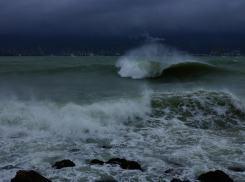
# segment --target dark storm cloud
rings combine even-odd
[[[49,35],[130,35],[142,33],[146,31],[151,34],[160,35],[167,33],[215,33],[219,32],[228,33],[241,33],[245,31],[245,13],[244,9],[245,5],[245,0],[166,0],[156,0],[152,1],[148,0],[68,0],[9,0],[0,2],[0,33],[13,33]]]

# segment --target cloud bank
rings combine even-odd
[[[77,35],[110,36],[131,35],[141,33],[146,31],[155,36],[160,36],[165,34],[174,33],[240,33],[245,32],[245,13],[244,9],[245,5],[245,0],[185,0],[156,0],[152,1],[146,0],[71,0],[41,0],[10,0],[6,1],[0,1],[0,34],[13,34],[54,35]]]

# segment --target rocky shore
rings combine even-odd
[[[115,166],[119,165],[122,169],[129,170],[139,170],[143,172],[145,172],[144,171],[140,165],[135,161],[129,161],[125,159],[116,158],[112,158],[106,162],[96,159],[91,160],[90,163],[92,165],[108,165]],[[12,180],[11,178],[11,182],[50,182],[52,181],[48,179],[43,176],[37,172],[33,170],[28,171],[21,170],[17,171],[16,175]],[[196,181],[205,182],[234,182],[229,176],[222,171],[221,170],[218,170],[214,171],[210,171],[206,173],[202,174],[198,177],[197,177]],[[68,167],[72,167],[76,166],[73,162],[67,159],[65,160],[59,161],[55,163],[52,167],[55,171],[56,170]],[[174,178],[174,174],[181,173],[181,171],[179,170],[174,169],[170,169],[165,171],[166,175],[167,174],[173,175],[173,180],[172,178],[171,182],[192,182],[187,179],[178,179]],[[241,172],[243,169],[233,167],[231,167],[227,169],[229,169],[234,171]],[[16,168],[13,166],[4,166],[6,167],[2,167],[2,169],[9,169]],[[111,180],[109,181],[114,181],[116,182],[118,180]]]

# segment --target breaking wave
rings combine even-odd
[[[191,65],[193,72],[193,64],[199,64],[190,62],[194,62],[190,56],[186,55],[181,55],[177,50],[170,47],[165,46],[161,44],[149,44],[130,51],[118,60],[115,66],[121,69],[117,73],[122,77],[130,77],[134,79],[152,78],[161,76],[165,72],[167,72],[169,76],[169,71],[173,72],[178,71],[182,69],[187,69],[188,65]],[[196,65],[197,67],[201,65]]]
[[[121,130],[126,129],[126,123],[137,118],[143,118],[148,113],[150,113],[150,92],[145,92],[141,96],[129,99],[125,99],[121,98],[102,102],[98,102],[90,105],[80,105],[72,103],[63,104],[61,103],[46,101],[30,101],[10,100],[0,101],[0,137],[15,138],[20,138],[28,136],[35,138],[47,138],[74,139],[101,138],[108,137],[108,134],[119,133]]]
[[[94,138],[101,139],[113,135],[119,135],[130,127],[134,127],[137,123],[141,125],[147,124],[149,118],[155,122],[160,118],[162,121],[171,122],[175,119],[190,127],[205,129],[228,129],[232,127],[240,127],[244,125],[245,115],[245,103],[231,94],[226,92],[209,91],[199,90],[200,91],[189,92],[167,93],[153,93],[147,90],[140,96],[132,98],[122,98],[100,102],[89,105],[80,105],[72,103],[63,104],[54,102],[40,101],[28,101],[11,100],[1,101],[0,110],[0,138],[23,138],[29,137],[33,138],[68,139],[78,139],[85,140],[89,138]]]
[[[233,130],[237,127],[238,128],[244,128],[245,124],[245,102],[232,94],[226,91],[215,91],[199,90],[192,92],[180,92],[164,94],[157,94],[153,96],[151,103],[153,111],[152,115],[157,118],[163,118],[168,121],[176,119],[182,122],[187,126],[196,128],[205,129],[222,130],[229,129]]]
[[[174,64],[168,64],[159,62],[149,61],[139,61],[120,60],[117,64],[116,66],[121,68],[120,69],[118,73],[121,77],[130,77],[134,79],[154,78],[155,77],[181,77],[195,74],[198,75],[206,74],[212,72],[217,73],[219,72],[228,71],[228,69],[217,67],[207,64],[199,62],[182,62]]]
[[[122,77],[129,77],[135,79],[139,79],[159,77],[180,77],[192,75],[204,75],[211,72],[216,73],[227,71],[233,71],[226,68],[218,67],[201,61],[187,55],[182,54],[176,50],[160,44],[155,44],[151,45],[146,45],[136,49],[132,50],[127,53],[117,61],[116,65],[119,69],[118,74]]]
[[[156,77],[160,76],[165,66],[165,65],[159,62],[154,62],[145,60],[141,61],[121,60],[116,65],[116,66],[121,68],[119,72],[118,72],[121,77],[130,77],[134,79],[140,79],[145,78]]]

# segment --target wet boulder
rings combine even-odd
[[[51,167],[58,169],[59,169],[67,167],[74,167],[75,165],[72,161],[68,160],[63,160],[59,162],[57,162]]]
[[[174,179],[171,180],[171,182],[191,182],[187,180],[188,181],[185,180],[183,181],[179,179],[174,178]]]
[[[104,163],[105,162],[95,159],[90,162],[92,164],[96,164],[103,165]]]
[[[11,182],[52,182],[52,181],[42,176],[38,173],[32,170],[28,171],[24,171],[20,170],[21,171],[17,171],[16,175],[12,180],[11,178]]]
[[[131,170],[139,170],[143,171],[143,170],[139,164],[137,162],[133,161],[129,161],[125,159],[116,158],[112,158],[114,159],[111,159],[107,162],[105,162],[95,159],[90,162],[92,164],[97,164],[101,165],[105,164],[116,165],[120,165],[121,168]]]
[[[113,147],[109,146],[101,146],[101,148],[106,149],[111,149]]]
[[[237,167],[228,167],[228,169],[236,172],[244,172],[245,170],[245,168]]]
[[[215,171],[211,171],[206,173],[199,176],[198,179],[199,180],[202,182],[234,182],[229,176],[222,171],[221,170],[217,170]]]
[[[141,167],[137,162],[133,161],[129,161],[125,159],[115,158],[113,159],[111,159],[107,162],[105,163],[110,164],[115,164],[120,165],[121,168],[126,169],[133,170],[137,169],[135,170],[139,170],[143,171]]]
[[[99,180],[95,180],[94,182],[119,182],[112,177],[105,177],[107,178],[103,178]]]
[[[8,165],[1,168],[2,169],[8,170],[12,169],[17,168],[17,167],[10,165]]]
[[[71,149],[70,152],[79,152],[81,150],[77,149]]]

